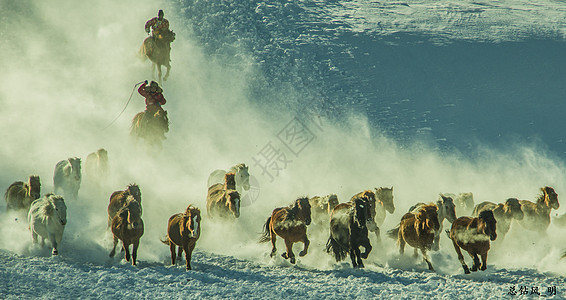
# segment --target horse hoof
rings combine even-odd
[[[363,253],[360,255],[362,257],[360,258],[367,259],[369,255],[368,253]]]
[[[281,255],[284,259],[288,259],[290,257],[288,257],[286,252],[283,252],[285,253],[281,253],[283,254]]]
[[[296,260],[295,262],[295,257],[291,257],[290,259],[290,263],[293,264],[295,264]]]
[[[53,250],[52,253],[52,255],[58,255],[58,251],[57,250]]]
[[[306,251],[301,251],[299,254],[300,257],[304,257],[307,253]]]

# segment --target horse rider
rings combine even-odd
[[[139,94],[145,97],[146,110],[143,116],[143,122],[147,124],[155,115],[157,111],[164,111],[161,105],[165,105],[166,101],[162,93],[163,91],[159,86],[158,82],[152,81],[147,85],[148,81],[146,79],[144,82],[138,89]]]
[[[154,39],[161,34],[163,34],[169,31],[169,22],[168,20],[164,18],[164,14],[163,10],[160,9],[158,12],[158,16],[151,19],[145,23],[145,30],[148,34],[150,33],[150,29],[152,30],[152,34],[151,34]]]

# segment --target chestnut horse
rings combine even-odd
[[[326,245],[326,252],[332,253],[337,262],[345,259],[346,254],[349,254],[354,268],[364,268],[362,258],[366,260],[372,248],[368,236],[368,230],[366,226],[368,221],[372,221],[368,203],[369,199],[366,197],[359,197],[354,200],[354,203],[343,203],[336,206],[333,210],[330,217],[330,236]],[[366,250],[362,254],[359,248],[361,245]]]
[[[293,204],[288,207],[278,208],[274,209],[271,216],[267,219],[264,225],[264,230],[259,242],[262,243],[271,241],[272,249],[270,256],[273,257],[276,253],[276,238],[278,235],[285,240],[286,251],[281,255],[285,259],[289,259],[291,264],[295,264],[295,256],[292,250],[293,244],[297,242],[304,242],[304,248],[298,255],[302,257],[306,255],[310,242],[307,237],[307,227],[311,222],[311,208],[308,197],[300,197]]]
[[[503,203],[497,204],[490,202],[486,201],[479,204],[474,208],[473,215],[475,217],[479,217],[480,212],[489,210],[493,212],[494,217],[498,224],[497,226],[500,238],[499,241],[503,240],[505,236],[509,230],[513,219],[520,221],[524,218],[524,214],[521,208],[521,204],[519,202],[516,198],[509,198]]]
[[[408,244],[414,248],[414,256],[417,256],[417,250],[420,249],[424,260],[428,265],[429,270],[434,271],[434,269],[427,254],[427,250],[430,250],[434,240],[436,232],[439,230],[440,226],[437,213],[438,207],[434,204],[427,204],[419,207],[417,212],[410,212],[405,214],[402,218],[399,227],[397,241],[399,245],[399,253],[403,256],[405,244]]]
[[[339,203],[337,196],[334,194],[330,194],[323,197],[315,196],[309,199],[311,207],[312,218],[315,224],[324,224],[324,225],[328,224],[330,215],[333,210]]]
[[[493,241],[497,238],[496,229],[496,221],[492,210],[486,210],[479,213],[479,217],[474,218],[470,217],[461,217],[454,221],[449,232],[449,236],[453,243],[456,252],[464,270],[465,274],[470,274],[470,270],[466,264],[460,248],[467,251],[473,259],[473,265],[471,271],[474,272],[479,269],[483,271],[487,269],[487,254],[490,247],[490,240]],[[478,256],[481,256],[482,261],[481,266]]]
[[[18,210],[24,210],[28,213],[31,203],[35,200],[41,198],[41,185],[39,176],[32,175],[28,179],[27,184],[21,181],[17,181],[11,184],[6,191],[4,197],[7,204],[7,209]]]
[[[229,219],[230,218],[238,218],[240,215],[240,195],[235,189],[236,185],[235,176],[236,175],[232,172],[225,174],[225,184],[215,184],[208,188],[207,201],[207,215],[210,217],[217,217]]]
[[[439,229],[435,232],[435,236],[432,248],[432,250],[439,251],[439,244],[440,236],[442,231],[444,218],[446,219],[451,223],[456,220],[455,204],[454,203],[453,198],[443,195],[445,194],[440,194],[439,200],[437,200],[436,205],[438,208],[438,212],[437,210],[439,225],[440,225]],[[418,203],[409,209],[409,212],[418,212],[418,210],[421,206],[426,205],[423,203]]]
[[[107,210],[108,212],[108,227],[110,227],[112,220],[119,210],[125,206],[128,196],[132,196],[135,200],[139,202],[141,210],[141,192],[139,186],[134,183],[129,185],[128,185],[126,189],[122,191],[116,191],[112,193]]]
[[[154,37],[149,37],[145,39],[140,49],[140,57],[144,60],[148,57],[152,62],[152,73],[155,80],[155,70],[157,67],[158,75],[158,81],[161,82],[162,74],[161,67],[165,66],[167,69],[166,73],[162,80],[166,81],[170,73],[171,66],[170,63],[170,54],[171,48],[170,44],[175,40],[175,33],[169,30]]]
[[[113,234],[113,248],[109,255],[110,257],[114,257],[118,240],[122,240],[122,248],[125,252],[125,257],[126,261],[130,262],[130,255],[129,246],[132,245],[132,265],[136,265],[137,251],[140,239],[144,232],[144,224],[141,218],[141,204],[131,195],[129,195],[126,200],[123,207],[120,209],[112,219],[110,228]]]
[[[551,209],[558,209],[559,207],[558,196],[552,187],[545,187],[541,188],[541,193],[536,203],[526,200],[519,200],[524,217],[519,223],[523,228],[541,233],[546,231],[551,221],[550,216]]]
[[[189,205],[184,213],[179,213],[174,215],[169,218],[167,230],[167,239],[161,241],[170,246],[171,258],[171,264],[175,265],[176,258],[180,258],[183,251],[185,252],[186,270],[192,270],[191,263],[190,265],[193,250],[194,250],[196,243],[200,236],[201,229],[200,228],[200,223],[201,217],[200,210],[196,207]],[[176,253],[176,246],[178,246],[178,253]]]

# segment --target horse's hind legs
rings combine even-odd
[[[113,241],[113,248],[110,253],[109,255],[110,257],[114,257],[115,255],[116,250],[116,246],[118,242],[118,240],[116,236],[114,236]]]
[[[275,255],[277,251],[276,246],[276,233],[274,232],[270,229],[270,235],[272,247],[272,252],[271,250],[270,257],[276,256]],[[287,258],[285,257],[284,257],[285,259]]]
[[[473,259],[473,265],[471,269],[472,272],[476,272],[480,266],[480,262],[479,258],[477,254],[472,254],[474,255],[471,255]]]
[[[177,257],[176,249],[176,245],[171,241],[168,242],[170,242],[169,247],[170,245],[171,260],[171,264],[174,265]]]

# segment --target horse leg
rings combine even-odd
[[[129,262],[131,257],[129,249],[129,244],[127,244],[123,242],[122,241],[123,247],[124,252],[125,250],[125,258],[127,262]]]
[[[171,67],[169,63],[166,66],[167,70],[166,71],[165,77],[164,75],[163,79],[165,81],[168,79],[170,72]]]
[[[464,270],[465,274],[470,274],[470,271],[464,260],[464,258],[463,256],[460,248],[454,240],[453,239],[453,244],[459,260]]]
[[[185,249],[186,268],[186,270],[192,270],[191,264],[190,264],[192,257],[192,253],[196,244],[196,242],[192,242],[194,243],[189,243],[189,245],[187,245],[187,249]]]
[[[421,251],[423,255],[423,258],[428,265],[429,270],[434,271],[435,271],[431,263],[426,250],[423,246],[423,248],[421,248]]]
[[[367,259],[372,249],[371,243],[370,243],[369,239],[365,239],[359,244],[365,248],[364,253],[361,254],[361,257],[365,259]]]
[[[116,250],[116,246],[118,242],[118,239],[114,234],[113,239],[113,248],[110,253],[109,255],[110,257],[114,257],[115,255]]]
[[[270,257],[273,257],[276,253],[276,233],[270,228],[270,235],[272,247],[272,250],[270,254]],[[284,257],[285,259],[287,258],[285,257]]]
[[[357,268],[364,268],[364,265],[361,256],[361,252],[359,248],[359,246],[355,246],[357,247],[353,247],[354,252],[356,261],[357,261]]]
[[[293,242],[287,239],[285,239],[286,253],[283,253],[283,255],[281,255],[285,258],[289,258],[290,259],[290,263],[295,264],[295,256],[292,250]]]
[[[55,234],[49,234],[48,238],[52,245],[53,250],[52,251],[52,255],[58,255],[57,244],[57,242]]]
[[[399,232],[398,244],[399,242],[399,254],[402,255],[404,254],[405,242],[403,238],[400,234]]]
[[[480,266],[480,261],[478,256],[477,253],[472,253],[474,254],[469,254],[472,256],[473,260],[473,265],[471,269],[472,272],[476,272]]]
[[[138,240],[134,242],[132,248],[132,265],[136,266],[137,252],[139,245],[139,240]]]
[[[176,251],[176,247],[177,247],[170,239],[169,241],[170,250],[171,256],[171,264],[174,265],[175,265],[176,257],[177,256]]]
[[[378,226],[375,231],[376,239],[377,239],[377,243],[378,245],[381,244],[380,233],[380,229]]]
[[[481,254],[481,258],[482,262],[480,269],[481,271],[485,271],[487,268],[487,251],[485,251],[485,252]]]
[[[182,246],[178,246],[178,249],[177,260],[181,260],[182,258],[183,248]]]
[[[354,248],[355,247],[350,246],[350,250],[349,253],[351,260],[353,268],[358,268],[358,260],[356,258],[356,252]],[[359,252],[359,249],[358,250]]]
[[[435,233],[432,249],[432,250],[437,251],[439,250],[439,246],[440,234],[442,231],[442,225],[439,230],[436,232]]]
[[[162,72],[161,65],[159,64],[157,65],[158,75],[158,82],[161,83],[162,76]]]
[[[305,236],[303,240],[304,245],[304,249],[299,253],[299,256],[302,257],[306,255],[307,253],[310,242],[307,237],[305,232]]]

